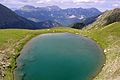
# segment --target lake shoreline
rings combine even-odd
[[[87,37],[80,34],[78,34],[67,32],[59,32],[61,33],[55,32],[57,33],[45,33],[39,34],[35,36],[32,37],[25,42],[25,46],[24,44],[20,51],[16,58],[15,57],[15,62],[18,57],[19,57],[22,50],[31,40],[37,38],[37,37],[41,37],[47,35],[51,35],[55,34],[53,35],[60,34],[71,34],[81,36],[86,38],[92,41],[94,41],[97,46],[101,49],[102,49],[103,54],[105,57],[104,56],[105,60],[104,63],[105,65],[106,61],[106,57],[104,53],[104,49],[99,45],[101,44],[96,43],[98,42],[93,39]],[[93,78],[89,80],[92,80],[98,76],[98,75],[102,70],[104,66],[103,65],[98,73],[94,76],[93,77]],[[14,80],[14,70],[16,70],[17,66],[17,62],[16,65],[14,69],[13,70],[13,80]]]

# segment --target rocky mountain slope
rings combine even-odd
[[[19,16],[11,10],[1,4],[0,5],[0,29],[14,28],[21,29],[37,29],[39,28],[35,26],[32,22],[33,21],[30,21],[24,18]]]
[[[76,22],[80,22],[82,20],[87,18],[101,13],[98,9],[94,8],[82,9],[84,8],[74,8],[62,9],[57,6],[53,6],[41,7],[37,7],[26,5],[28,6],[25,6],[19,9],[20,10],[15,10],[15,12],[19,15],[24,17],[30,20],[37,22],[39,22],[47,20],[55,21],[59,23],[63,26],[68,26]]]
[[[89,28],[100,25],[103,26],[104,25],[108,25],[115,22],[119,22],[120,20],[120,8],[116,8],[116,9],[106,11],[99,16],[96,21],[86,27]]]
[[[55,27],[61,27],[61,24],[57,23],[59,22],[47,20],[45,21],[35,23],[37,27],[44,29]]]

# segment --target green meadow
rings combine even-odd
[[[2,75],[4,76],[4,80],[13,80],[13,70],[15,69],[16,65],[16,61],[15,61],[17,57],[18,57],[20,52],[23,47],[29,40],[38,35],[48,33],[63,33],[65,32],[72,33],[85,36],[90,38],[94,40],[104,49],[106,57],[106,61],[105,65],[100,73],[94,80],[113,80],[118,78],[119,80],[120,70],[120,23],[118,22],[116,23],[114,23],[107,26],[96,26],[90,29],[80,30],[69,28],[56,27],[54,28],[49,29],[33,30],[15,29],[1,29],[0,32],[0,55],[4,56],[3,65],[2,65],[5,69],[5,71],[2,71],[7,75]]]

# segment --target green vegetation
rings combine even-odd
[[[107,21],[105,25],[107,25],[115,22],[119,22],[120,20],[120,8],[116,8],[111,11],[112,13],[107,17],[106,18]]]
[[[76,23],[75,23],[69,27],[77,29],[81,29],[86,26],[85,25],[85,24],[80,22]]]
[[[106,26],[97,26],[90,29],[83,30],[79,30],[70,28],[63,28],[59,27],[50,29],[32,30],[12,29],[1,29],[0,32],[0,56],[3,56],[4,58],[4,60],[2,62],[6,63],[1,65],[3,66],[7,66],[5,67],[5,71],[0,65],[0,69],[2,69],[4,74],[6,74],[4,78],[4,80],[14,80],[12,79],[13,77],[12,72],[16,65],[15,60],[19,54],[24,45],[32,38],[38,35],[46,33],[61,33],[65,32],[79,34],[93,39],[98,42],[105,51],[106,59],[106,63],[104,67],[101,72],[94,80],[113,80],[118,78],[119,80],[120,70],[120,23],[116,23]],[[10,64],[8,63],[9,61],[10,63]]]

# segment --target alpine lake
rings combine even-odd
[[[16,60],[17,64],[17,68],[14,71],[14,79],[17,80],[92,80],[101,70],[105,62],[105,56],[102,48],[93,40],[89,38],[79,35],[68,33],[50,33],[46,34],[43,34],[36,37],[30,40],[24,47],[20,53],[20,55]]]

